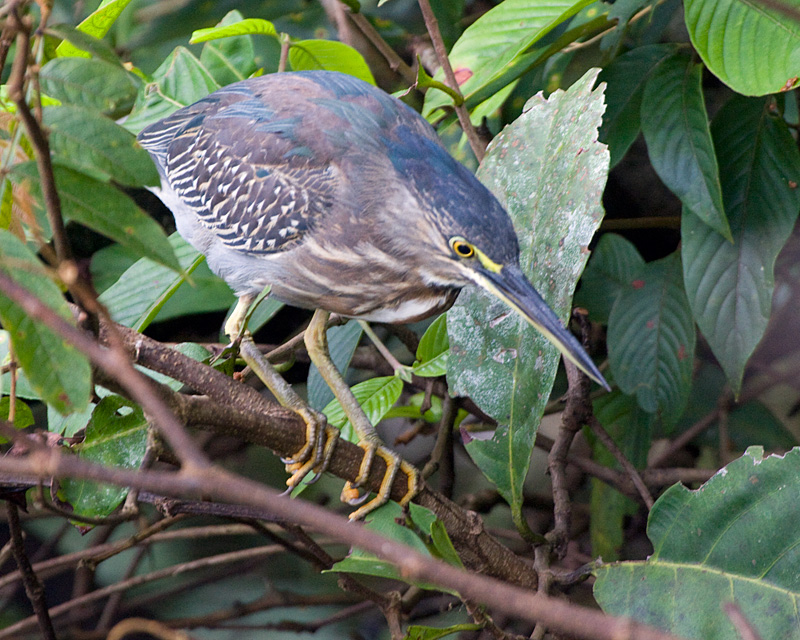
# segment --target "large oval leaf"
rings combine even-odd
[[[581,279],[581,287],[575,297],[575,305],[587,308],[592,321],[607,324],[613,305],[623,290],[627,289],[645,263],[634,244],[620,235],[605,232],[600,238],[594,250]]]
[[[93,58],[69,57],[50,60],[40,71],[41,92],[66,104],[98,110],[112,117],[118,117],[129,111],[135,100],[140,82],[137,77],[120,66],[103,60]]]
[[[636,395],[639,405],[648,413],[658,413],[667,425],[674,424],[685,409],[690,390],[696,338],[694,324],[684,289],[680,262],[677,253],[658,261],[645,265],[614,304],[609,320],[608,338],[609,362],[614,380],[625,393]]]
[[[114,321],[143,331],[177,288],[186,282],[194,268],[198,266],[198,252],[181,238],[177,232],[170,236],[169,241],[180,266],[186,273],[180,274],[146,258],[141,259],[127,269],[112,286],[107,289],[99,296],[99,300],[105,305]],[[203,310],[224,309],[230,304],[232,294],[226,298],[223,293],[230,289],[215,276],[211,276],[212,282],[219,283],[219,288],[214,289],[216,304],[199,308]],[[197,287],[202,281],[191,283]],[[198,293],[197,297],[204,297]]]
[[[138,256],[145,257],[176,271],[181,268],[162,228],[150,217],[140,210],[130,198],[110,184],[96,180],[84,174],[62,166],[54,166],[53,171],[65,219],[82,224],[132,250]],[[30,185],[33,196],[44,206],[38,171],[34,161],[15,167],[11,175],[17,181],[24,178]]]
[[[649,516],[648,533],[655,551],[647,561],[627,562],[602,566],[596,570],[595,597],[606,612],[620,616],[627,616],[684,637],[702,640],[728,640],[739,636],[721,605],[732,602],[739,606],[744,616],[763,639],[800,640],[797,605],[800,595],[800,537],[797,525],[797,495],[800,490],[800,449],[795,449],[783,456],[764,457],[760,447],[753,447],[694,492],[675,484],[658,499]]]
[[[600,140],[608,145],[610,154],[610,163],[612,167],[620,161],[639,134],[641,123],[641,105],[644,88],[652,71],[660,65],[663,60],[672,56],[678,50],[675,44],[658,44],[636,48],[618,58],[601,72],[598,81],[607,83],[606,94],[607,108],[600,131]]]
[[[144,458],[146,448],[148,424],[140,407],[119,396],[107,396],[97,404],[87,425],[85,441],[78,447],[78,455],[83,459],[108,466],[130,469],[138,469]],[[127,494],[128,488],[98,483],[93,481],[63,478],[60,488],[60,496],[72,505],[76,514],[93,517],[104,517],[113,512]]]
[[[663,61],[652,73],[645,87],[642,103],[642,128],[652,165],[662,180],[694,214],[726,238],[731,239],[729,226],[724,212],[718,166],[711,137],[701,84],[703,65],[693,63],[687,54],[678,54]]]
[[[124,127],[135,134],[150,124],[169,115],[180,108],[193,103],[220,88],[213,76],[193,54],[183,47],[177,47],[153,74],[152,80],[140,89],[133,111],[124,123]]]
[[[100,178],[111,178],[124,185],[138,186],[159,184],[158,174],[148,152],[140,147],[131,133],[106,117],[100,116],[94,111],[78,107],[65,105],[44,108],[44,122],[50,129],[50,146],[56,162]]]
[[[682,218],[682,254],[686,291],[696,321],[725,372],[735,393],[740,390],[745,364],[763,335],[769,318],[774,284],[774,264],[778,253],[788,239],[800,209],[800,195],[796,186],[800,181],[800,154],[784,122],[769,112],[768,100],[734,98],[717,115],[711,127],[719,163],[724,202],[734,242],[730,243],[686,209]]]
[[[314,39],[308,40],[293,41],[290,46],[288,57],[292,69],[296,71],[307,70],[326,70],[342,72],[351,75],[371,84],[376,84],[373,76],[363,56],[355,49],[344,43],[328,40]]]
[[[705,63],[712,72],[737,92],[746,95],[761,95],[789,90],[797,86],[800,73],[800,23],[759,0],[748,2],[741,0],[687,0],[684,4],[686,24],[693,44]],[[779,0],[796,11],[800,10],[800,0]]]

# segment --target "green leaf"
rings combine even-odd
[[[70,344],[65,343],[62,339],[38,321],[31,320],[22,309],[0,293],[0,321],[5,329],[9,331],[16,358],[35,392],[43,399],[63,414],[82,409],[88,404],[91,391],[91,374],[88,360]],[[66,321],[74,325],[74,320],[58,286],[51,280],[43,266],[32,252],[10,232],[0,229],[0,270]]]
[[[189,44],[195,44],[212,40],[234,36],[259,35],[278,36],[277,32],[273,24],[266,20],[254,18],[240,19],[235,21],[231,21],[227,18],[234,13],[241,15],[237,12],[230,12],[220,24],[214,27],[196,30],[192,34]]]
[[[136,143],[135,136],[109,119],[99,115],[94,111],[78,107],[65,105],[57,107],[45,107],[44,112],[44,123],[50,130],[49,142],[55,161],[101,179],[113,179],[120,183],[133,186],[160,185],[157,172],[149,154]]]
[[[47,411],[48,431],[62,435],[65,437],[71,437],[84,430],[90,419],[93,411],[96,405],[90,402],[85,409],[71,413],[67,416],[63,416],[50,406],[47,407]],[[96,385],[95,390],[100,395],[108,395],[110,392]]]
[[[430,398],[430,408],[423,414],[420,410],[426,394],[424,392],[420,392],[409,397],[405,406],[395,406],[383,417],[387,418],[398,417],[409,418],[415,420],[422,419],[431,424],[437,423],[441,420],[442,412],[442,400],[438,396],[432,395]],[[458,412],[461,420],[456,420],[456,425],[467,415],[461,408]]]
[[[121,66],[121,61],[111,45],[101,40],[104,34],[98,35],[66,24],[48,26],[45,31],[49,35],[63,39],[56,49],[56,56],[61,57],[70,57],[97,58]]]
[[[18,398],[15,398],[14,407],[15,413],[14,415],[13,426],[19,430],[27,428],[35,423],[33,413],[28,405]],[[8,395],[0,398],[0,419],[6,421],[9,419],[11,406],[11,399]],[[8,441],[5,437],[0,436],[0,443],[4,443]]]
[[[488,11],[466,29],[449,54],[450,61],[457,78],[461,92],[465,98],[477,93],[503,75],[509,66],[521,57],[523,53],[557,26],[594,0],[549,0],[533,3],[528,0],[507,0]],[[440,107],[451,105],[453,101],[445,94],[433,91],[426,94],[423,115],[427,117]],[[443,71],[436,74],[436,80],[443,80]],[[516,78],[510,77],[504,81],[504,86]]]
[[[221,87],[249,77],[257,71],[255,48],[251,35],[239,35],[235,34],[220,41],[207,41],[201,52],[200,61]],[[235,27],[243,22],[242,15],[235,10],[228,13],[216,27],[207,31]]]
[[[643,411],[633,397],[616,390],[596,398],[593,404],[595,416],[617,444],[625,456],[638,468],[645,467],[652,438],[653,416]],[[592,555],[608,561],[618,559],[624,540],[623,526],[625,517],[638,512],[638,504],[599,479],[591,478],[590,533],[592,545]],[[619,465],[608,449],[588,432],[587,437],[592,446],[592,459],[605,466],[619,469]]]
[[[788,239],[800,208],[800,195],[796,186],[800,181],[800,156],[792,136],[783,121],[769,112],[769,100],[739,98],[731,100],[716,116],[712,125],[716,154],[719,159],[724,202],[734,242],[728,242],[689,211],[685,211],[682,220],[682,254],[686,291],[696,321],[728,378],[734,393],[739,392],[746,363],[765,331],[770,314],[776,257]]]
[[[371,84],[376,84],[371,72],[362,55],[356,50],[341,42],[315,39],[309,40],[291,41],[288,55],[289,63],[294,71],[309,70],[324,70],[337,71],[351,75]]]
[[[719,171],[712,141],[701,85],[703,66],[692,64],[690,56],[681,53],[664,60],[651,74],[645,88],[642,103],[642,128],[652,165],[662,180],[687,208],[728,240],[733,240],[723,207]]]
[[[591,71],[566,92],[556,91],[546,100],[538,95],[528,102],[522,116],[494,139],[478,175],[508,209],[520,239],[522,269],[560,318],[565,318],[570,308],[571,295],[588,256],[587,247],[603,215],[600,200],[606,177],[608,158],[606,148],[595,140],[603,108],[602,89],[591,90],[597,71]],[[451,350],[447,376],[452,394],[469,396],[501,425],[492,440],[468,444],[470,455],[508,501],[517,517],[521,516],[522,488],[538,426],[558,367],[558,352],[549,342],[506,305],[473,287],[463,290],[447,319]]]
[[[800,21],[788,17],[765,2],[744,2],[736,0],[687,0],[684,4],[685,20],[692,43],[709,70],[738,93],[751,96],[787,91],[797,86],[800,67]],[[781,0],[789,9],[800,10],[800,2],[796,0]]]
[[[109,184],[101,182],[66,167],[54,166],[53,171],[65,219],[77,222],[102,234],[134,252],[138,256],[146,257],[176,271],[180,271],[180,266],[172,248],[162,228],[151,218],[139,209],[132,200],[119,190]],[[32,194],[44,207],[37,167],[33,161],[15,167],[11,175],[17,182],[22,177],[30,186]]]
[[[677,46],[672,44],[658,44],[634,48],[631,52],[621,56],[601,72],[597,82],[606,82],[606,93],[607,108],[599,134],[600,140],[608,145],[610,156],[610,166],[613,167],[620,161],[639,134],[641,123],[641,107],[644,88],[652,71],[677,51]]]
[[[121,13],[131,0],[104,0],[97,9],[78,25],[78,30],[89,35],[99,39],[105,36],[109,29]],[[88,54],[80,48],[76,47],[75,43],[67,42],[62,42],[57,49],[57,53],[60,57],[71,56],[79,56],[88,57]]]
[[[40,79],[42,92],[64,104],[96,110],[113,118],[122,116],[129,111],[135,100],[140,83],[138,78],[120,66],[103,60],[71,57],[53,59],[43,66],[40,73]]]
[[[193,266],[198,264],[198,252],[181,238],[178,234],[174,233],[168,239],[184,275],[176,275],[174,271],[145,258],[141,259],[123,273],[119,280],[100,295],[99,300],[105,305],[114,321],[129,327],[137,326],[140,331],[146,327],[141,323],[150,316],[155,305],[162,306],[165,293],[186,282]],[[226,308],[230,303],[232,293],[230,297],[217,300],[215,309]],[[212,282],[224,284],[216,276],[211,276]]]
[[[614,304],[620,295],[632,282],[645,263],[635,246],[621,235],[606,233],[600,237],[581,279],[581,286],[575,296],[574,305],[588,309],[591,320],[606,324]]]
[[[141,466],[146,450],[148,424],[140,407],[119,396],[107,396],[98,403],[86,428],[85,440],[78,448],[79,458],[106,466],[137,470]],[[61,482],[59,493],[61,498],[72,505],[76,514],[91,517],[104,517],[110,515],[127,495],[128,488],[97,483],[92,481],[64,478]]]
[[[684,291],[679,257],[676,253],[646,265],[615,302],[609,319],[608,338],[609,363],[614,380],[624,392],[636,396],[639,404],[646,412],[658,414],[667,425],[674,425],[685,409],[690,392],[696,337],[691,311]]]
[[[423,555],[431,556],[429,546],[416,531],[402,524],[406,521],[402,508],[396,502],[388,502],[366,516],[365,527],[387,538],[405,545]],[[355,547],[346,558],[336,563],[329,571],[334,572],[344,572],[362,574],[403,581],[425,589],[455,593],[430,584],[410,581],[404,578],[394,565]],[[428,510],[411,503],[409,507],[412,526],[430,536],[435,519]]]
[[[350,363],[363,334],[363,330],[359,322],[350,320],[344,325],[329,328],[327,332],[330,356],[337,369],[345,376]],[[320,374],[316,366],[312,363],[309,369],[307,386],[308,390],[308,401],[311,407],[320,410],[327,405],[334,399],[334,395]]]
[[[377,425],[400,397],[403,387],[403,382],[396,375],[369,379],[352,387],[353,394],[361,406],[369,421],[373,425]],[[350,425],[338,400],[333,399],[322,411],[331,425],[338,427],[342,430],[342,436],[351,441],[356,441]]]
[[[449,339],[447,331],[446,314],[442,314],[431,324],[423,335],[417,348],[416,361],[412,369],[413,373],[421,377],[438,377],[446,374],[449,355]]]
[[[153,74],[152,81],[145,84],[139,92],[133,111],[124,123],[125,128],[135,134],[150,124],[167,116],[180,108],[193,103],[220,88],[213,76],[192,53],[182,47],[177,47]]]
[[[13,422],[15,429],[23,429],[34,424],[35,420],[32,412],[29,406],[24,402],[16,397],[14,404],[15,413]],[[0,400],[0,419],[8,421],[9,420],[11,405],[11,398],[8,396],[3,396]]]
[[[763,450],[754,446],[694,492],[675,484],[659,498],[649,515],[648,534],[655,550],[647,561],[617,563],[597,568],[594,594],[601,607],[609,614],[629,617],[683,637],[701,640],[726,640],[737,637],[737,632],[721,605],[728,602],[737,603],[744,616],[762,638],[800,639],[796,604],[800,596],[800,562],[797,550],[800,545],[796,523],[796,497],[800,487],[800,450],[794,449],[783,456],[763,457]]]
[[[469,631],[479,631],[483,628],[481,625],[473,623],[465,623],[463,624],[458,624],[443,628],[439,628],[419,625],[410,625],[407,630],[406,640],[438,640],[452,634]]]

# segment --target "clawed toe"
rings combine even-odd
[[[361,519],[371,512],[389,501],[393,482],[399,470],[408,476],[408,490],[399,503],[402,507],[408,504],[418,492],[420,484],[419,473],[414,467],[400,458],[398,454],[381,445],[366,441],[358,444],[365,452],[356,482],[347,483],[342,493],[342,501],[353,506],[362,505],[348,516],[351,521]],[[370,494],[367,490],[362,496],[357,488],[366,482],[375,454],[386,462],[386,470],[378,492],[372,500],[366,501]]]

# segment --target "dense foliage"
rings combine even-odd
[[[800,0],[503,0],[497,3],[433,0],[380,2],[103,0],[91,2],[6,0],[2,7],[0,126],[0,419],[0,482],[11,535],[1,553],[2,637],[105,638],[109,631],[162,637],[293,637],[306,632],[332,638],[620,637],[632,617],[631,638],[800,638],[796,603],[800,593],[797,516],[800,358],[796,219],[800,210],[797,89],[800,72]],[[291,501],[274,496],[286,477],[280,459],[297,450],[305,435],[302,420],[257,393],[219,332],[235,296],[176,232],[170,215],[147,192],[160,178],[135,136],[145,126],[231,82],[266,73],[324,68],[351,74],[400,96],[433,123],[453,155],[470,167],[508,209],[520,238],[522,268],[553,309],[573,323],[614,388],[609,394],[559,365],[557,350],[500,302],[467,288],[447,315],[406,328],[376,327],[382,353],[355,320],[328,329],[331,356],[389,445],[422,469],[429,485],[406,513],[390,502],[360,524],[349,524],[337,500],[341,479],[354,479],[360,457],[356,446],[337,448],[328,474]],[[253,312],[248,327],[297,390],[347,436],[346,416],[297,340],[309,315],[267,298]]]

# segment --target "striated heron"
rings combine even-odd
[[[400,504],[408,502],[417,490],[418,472],[385,448],[328,355],[324,329],[330,312],[367,321],[407,324],[448,309],[463,286],[475,284],[504,301],[537,328],[594,381],[608,388],[599,370],[520,271],[518,242],[509,216],[493,195],[462,165],[448,155],[431,126],[411,108],[373,86],[343,74],[322,71],[273,74],[241,81],[223,88],[142,130],[138,139],[153,157],[161,176],[160,197],[173,212],[179,233],[207,258],[210,268],[228,283],[240,299],[224,330],[232,340],[241,337],[246,312],[255,297],[269,284],[273,296],[291,305],[316,310],[305,336],[310,357],[340,401],[365,450],[360,472],[349,493],[366,479],[374,454],[386,459],[387,473],[377,497],[350,515],[358,518],[386,501],[398,468],[409,476],[409,491]],[[307,423],[307,444],[288,461],[294,473],[287,483],[292,488],[311,470],[324,470],[339,432],[324,427],[324,418],[309,408],[266,362],[245,333],[240,353],[282,404],[297,410]]]

